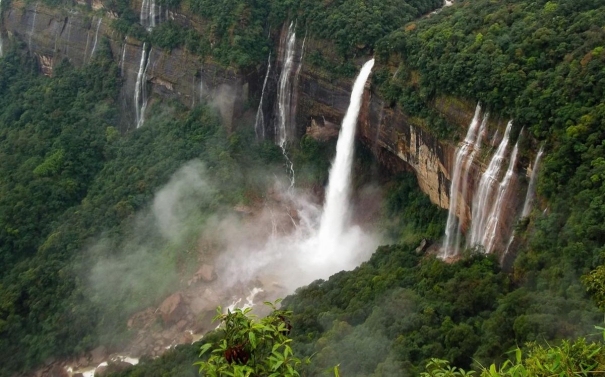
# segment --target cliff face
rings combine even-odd
[[[68,11],[48,8],[42,4],[30,5],[17,1],[13,1],[10,8],[3,13],[3,32],[11,39],[24,42],[31,53],[37,57],[43,73],[51,76],[54,68],[61,60],[66,59],[77,66],[88,63],[104,42],[108,42],[113,58],[118,62],[123,79],[122,100],[125,115],[124,128],[131,128],[134,123],[134,100],[135,86],[141,65],[144,44],[131,38],[122,38],[110,28],[111,15],[101,19],[74,10]],[[217,105],[228,127],[232,126],[232,120],[243,112],[243,104],[247,99],[249,86],[247,78],[232,71],[226,70],[214,63],[203,61],[197,56],[180,49],[169,51],[153,48],[148,51],[148,65],[145,83],[147,90],[164,98],[175,99],[190,107],[202,99],[211,101]]]
[[[101,46],[107,44],[115,61],[119,64],[123,82],[121,97],[124,130],[135,127],[135,91],[142,67],[146,67],[142,83],[148,93],[164,98],[175,99],[191,107],[203,99],[217,105],[228,129],[233,126],[233,120],[242,115],[250,92],[254,98],[260,98],[265,71],[248,74],[232,71],[180,49],[169,51],[149,47],[132,38],[123,38],[110,28],[111,12],[102,19],[75,10],[69,11],[48,8],[41,4],[28,5],[15,0],[3,15],[2,34],[10,39],[22,41],[38,59],[44,75],[52,75],[54,67],[63,59],[67,59],[77,66],[88,63]],[[410,117],[401,110],[389,107],[368,86],[360,116],[359,137],[373,150],[378,160],[394,170],[411,170],[415,172],[421,189],[429,196],[432,202],[446,209],[450,207],[449,194],[456,148],[451,142],[440,140],[429,132],[421,119]],[[319,41],[305,41],[301,37],[296,44],[294,58],[298,64],[292,72],[291,108],[297,129],[291,130],[298,138],[306,132],[323,139],[335,136],[349,104],[352,80],[335,79],[309,65],[299,64],[304,55],[318,49],[330,50]],[[277,86],[283,58],[284,43],[288,27],[284,26],[279,39],[277,55],[271,59],[271,69],[263,104],[266,137],[274,137],[273,128]],[[440,97],[431,105],[451,124],[458,127],[463,136],[473,116],[475,105],[456,98]],[[456,206],[456,214],[462,221],[463,231],[469,225],[471,210],[471,198],[486,164],[478,159],[471,165],[467,180],[469,196],[460,198]],[[190,19],[180,14],[171,13],[164,16],[201,31],[201,20]],[[492,121],[490,125],[492,145],[499,141],[496,130],[503,128],[503,121]],[[509,212],[513,213],[518,205],[511,199]],[[92,9],[100,8],[103,4],[92,2]]]

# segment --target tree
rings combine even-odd
[[[207,376],[243,376],[264,376],[275,377],[280,376],[291,377],[300,375],[297,369],[303,362],[294,356],[290,344],[293,340],[288,337],[291,329],[290,318],[292,312],[276,309],[276,305],[282,300],[278,300],[274,303],[264,302],[274,310],[271,314],[259,321],[255,315],[249,314],[253,308],[229,310],[223,315],[221,307],[216,308],[218,314],[212,321],[219,320],[224,328],[224,337],[216,344],[209,343],[202,346],[200,357],[213,348],[207,361],[201,361],[194,364],[199,366],[199,372]],[[309,364],[309,357],[304,361]]]

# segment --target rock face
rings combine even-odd
[[[161,315],[163,320],[166,325],[170,325],[178,322],[182,317],[186,315],[186,305],[180,292],[178,292],[171,295],[163,301],[159,308]]]
[[[120,67],[120,73],[123,78],[122,98],[124,118],[123,123],[124,131],[134,126],[134,91],[143,51],[143,43],[129,37],[123,38],[110,28],[111,14],[104,18],[92,17],[78,10],[64,10],[49,8],[40,3],[27,5],[20,1],[13,1],[10,8],[3,12],[1,24],[8,36],[25,42],[28,48],[37,58],[44,74],[52,76],[54,67],[65,58],[77,67],[90,62],[94,55],[108,44],[111,54]],[[175,49],[169,52],[152,47],[149,53],[146,83],[148,91],[165,98],[178,100],[187,106],[193,106],[203,99],[213,103],[217,106],[227,126],[231,127],[233,119],[241,115],[249,86],[246,77],[233,71],[227,70],[212,62],[202,61],[199,57],[181,49]],[[188,24],[192,27],[199,28],[197,24],[179,15],[171,15],[177,20]]]
[[[242,73],[227,69],[181,49],[166,51],[154,47],[150,48],[135,39],[120,36],[108,25],[114,15],[108,12],[103,20],[75,9],[69,11],[49,8],[40,3],[26,5],[23,1],[15,0],[2,15],[2,34],[25,42],[29,51],[37,57],[43,73],[52,77],[54,67],[63,59],[67,59],[77,66],[89,63],[94,56],[107,45],[114,59],[119,65],[123,83],[121,95],[123,132],[135,127],[134,92],[145,48],[147,58],[145,84],[147,91],[157,97],[177,100],[190,107],[203,100],[214,104],[218,109],[227,128],[233,128],[233,120],[244,115],[244,105],[250,96],[259,99],[266,67],[260,67],[258,72]],[[368,88],[359,120],[360,124],[358,135],[374,152],[378,160],[394,171],[411,170],[416,174],[420,187],[430,198],[432,202],[446,209],[450,206],[449,189],[456,145],[440,140],[427,131],[421,121],[388,106]],[[337,136],[340,124],[349,104],[352,80],[336,79],[304,63],[295,70],[294,90],[291,94],[296,127],[294,137],[300,137],[306,133],[322,141]],[[474,104],[456,98],[443,96],[437,98],[432,105],[450,124],[459,127],[460,134],[464,134],[473,115]],[[282,54],[278,51],[272,62],[263,108],[267,139],[275,135],[273,126],[276,85],[281,68],[280,61]],[[303,52],[303,38],[299,38],[295,48],[297,61],[315,49],[331,50],[322,45],[328,42],[308,40]],[[171,12],[166,16],[187,27],[203,30],[203,20]],[[470,216],[470,198],[461,197],[456,211],[466,230]],[[477,161],[470,168],[468,192],[472,192],[484,167]],[[288,28],[284,26],[281,35],[276,36],[276,46],[282,48]],[[491,131],[502,127],[502,120],[490,123]],[[99,8],[103,3],[90,0],[88,5]],[[205,271],[197,279],[209,280]],[[131,5],[140,10],[140,0]]]

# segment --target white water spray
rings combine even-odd
[[[479,185],[479,189],[473,200],[472,215],[472,223],[469,246],[481,245],[485,235],[486,225],[491,208],[489,201],[492,195],[495,186],[498,182],[498,177],[507,147],[512,126],[512,121],[509,121],[503,138],[487,169],[482,176]]]
[[[528,217],[531,211],[533,203],[535,196],[535,188],[536,184],[539,165],[541,158],[543,154],[543,145],[539,151],[532,167],[532,171],[530,180],[527,191],[521,216],[523,218]]]
[[[349,221],[349,206],[350,186],[355,134],[358,116],[361,107],[365,85],[374,64],[374,58],[364,64],[359,75],[356,80],[351,95],[351,102],[342,123],[336,149],[336,156],[331,168],[325,203],[320,225],[318,250],[325,256],[329,255],[332,251],[337,249],[338,243],[342,241],[343,232]]]
[[[140,14],[140,23],[147,31],[151,31],[156,25],[156,7],[155,0],[143,0],[142,2]]]
[[[203,68],[201,68],[200,71],[200,76],[199,93],[199,98],[200,104],[203,100],[204,89],[203,80]]]
[[[126,37],[123,44],[122,49],[121,59],[120,64],[120,73],[123,78],[124,76],[124,68],[126,53]]]
[[[505,202],[510,190],[511,184],[510,186],[514,173],[514,169],[517,161],[518,145],[517,141],[512,153],[507,171],[503,179],[498,188],[497,200],[493,203],[488,220],[483,240],[483,245],[487,254],[493,251],[494,245],[497,238],[500,226],[501,218]]]
[[[263,101],[266,87],[271,68],[271,52],[268,58],[268,62],[267,69],[262,88],[259,104],[257,111],[255,123],[255,130],[256,138],[260,140],[264,139],[265,135],[265,123],[263,109]]]
[[[478,134],[479,123],[481,112],[481,105],[477,104],[474,116],[469,127],[465,138],[462,144],[457,148],[454,169],[451,182],[450,191],[450,203],[445,234],[445,240],[441,252],[441,257],[451,257],[458,254],[458,245],[454,244],[457,234],[459,220],[457,216],[459,199],[459,195],[462,194],[461,200],[464,200],[464,193],[460,193],[462,180],[466,180],[466,173],[463,177],[463,169],[471,165],[467,164],[467,160],[472,164],[472,158],[469,158],[472,151],[477,150],[475,145],[480,138],[480,131]],[[465,172],[468,173],[468,167]]]
[[[296,34],[294,31],[294,23],[291,21],[285,41],[285,49],[282,63],[283,65],[278,84],[277,100],[278,104],[276,135],[276,140],[279,146],[284,149],[287,138],[287,123],[290,114],[291,92],[291,73],[293,68],[296,39]]]
[[[146,109],[147,103],[146,86],[146,75],[147,69],[149,65],[149,59],[146,54],[146,43],[143,44],[141,59],[135,87],[134,103],[135,109],[135,117],[136,127],[138,128],[143,125],[144,121],[144,114]]]
[[[94,55],[96,49],[98,38],[99,29],[102,21],[102,18],[99,18],[97,25],[94,42],[92,50],[90,55],[90,59],[92,59]]]

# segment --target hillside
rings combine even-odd
[[[179,375],[196,372],[188,367],[196,358],[195,345],[166,350],[212,328],[207,314],[213,306],[287,296],[282,305],[294,311],[292,336],[297,354],[315,357],[305,373],[318,376],[338,363],[344,376],[419,375],[430,358],[441,358],[466,369],[506,361],[510,350],[531,342],[556,342],[592,333],[603,317],[579,279],[604,263],[605,95],[605,6],[596,0],[523,1],[465,0],[443,7],[441,1],[240,1],[172,0],[64,2],[51,0],[28,2],[1,2],[0,126],[0,377],[29,373],[45,364],[45,374],[67,365],[95,364],[92,350],[104,349],[105,355],[129,351],[142,361],[119,375]],[[319,223],[338,131],[351,102],[353,78],[371,55],[377,60],[361,96],[352,173],[349,233],[354,255],[335,254],[319,268],[308,265],[298,246]],[[175,293],[182,299],[173,319],[162,308]],[[454,232],[455,253],[444,247],[447,232]],[[484,189],[490,209],[478,206]],[[489,224],[477,229],[479,211]]]

